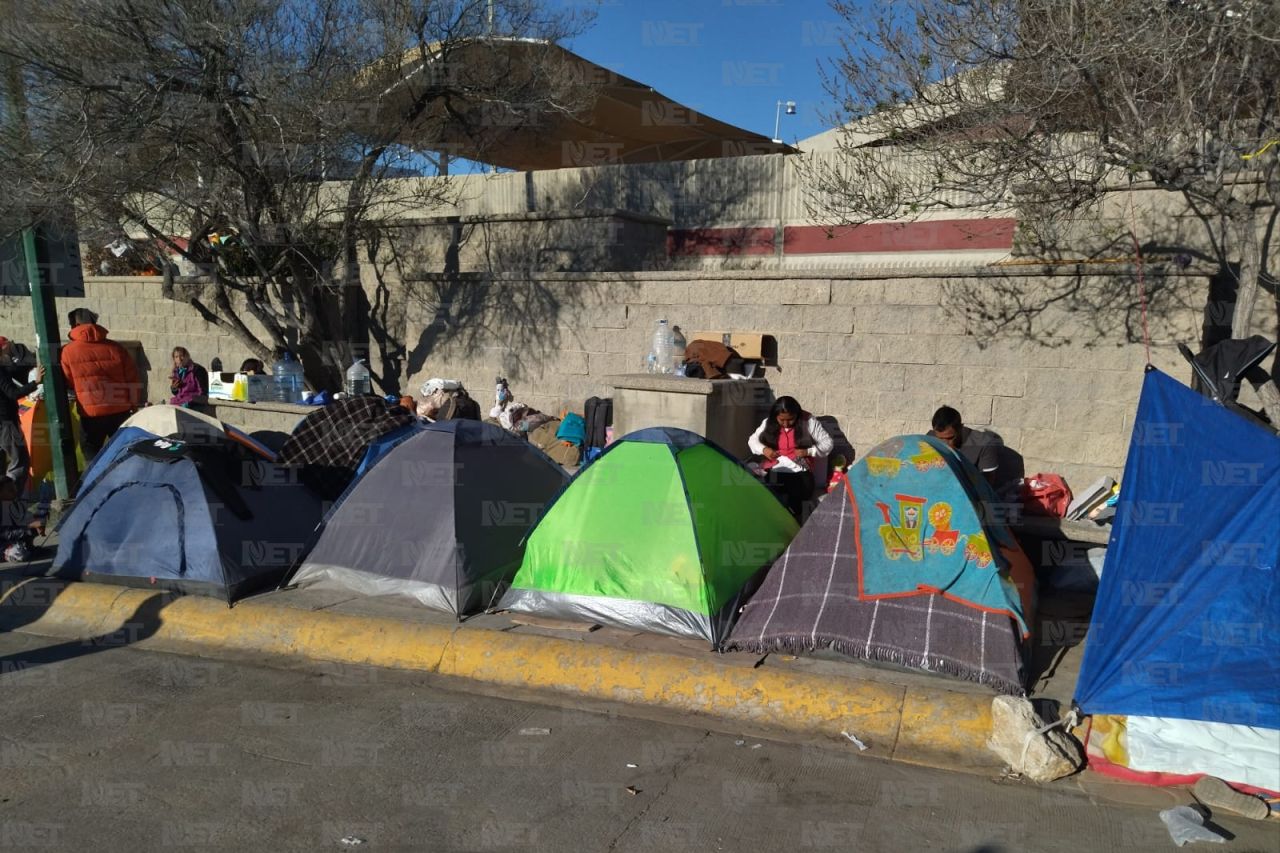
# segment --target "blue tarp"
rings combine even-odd
[[[1145,378],[1117,507],[1115,530],[1107,553],[1077,689],[1077,701],[1086,713],[1166,717],[1280,729],[1280,595],[1277,584],[1277,563],[1280,559],[1280,439],[1153,369]]]

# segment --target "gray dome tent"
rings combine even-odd
[[[347,589],[369,595],[408,596],[426,606],[463,616],[487,606],[500,586],[510,581],[521,561],[523,538],[568,479],[566,473],[533,445],[493,425],[469,420],[450,420],[413,430],[355,481],[330,511],[317,541],[292,579],[295,584]]]

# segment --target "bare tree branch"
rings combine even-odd
[[[478,156],[502,141],[503,115],[570,111],[590,103],[591,89],[552,62],[527,53],[514,68],[510,53],[485,37],[560,40],[581,30],[584,13],[546,0],[494,0],[495,32],[489,33],[488,0],[51,0],[8,0],[0,18],[0,47],[27,98],[20,113],[31,132],[0,131],[0,223],[18,222],[36,204],[75,208],[83,235],[105,244],[125,235],[143,240],[166,273],[165,293],[184,300],[262,357],[286,347],[300,354],[312,384],[332,384],[351,350],[351,330],[367,309],[356,272],[359,246],[407,212],[424,215],[451,207],[458,191],[448,180],[421,180],[431,151],[448,151],[462,129]],[[200,271],[200,287],[186,287],[166,255]]]

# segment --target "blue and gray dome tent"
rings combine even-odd
[[[291,471],[244,452],[230,440],[191,445],[175,440],[126,434],[110,444],[94,461],[93,478],[81,487],[75,506],[59,526],[59,544],[49,575],[62,578],[94,580],[208,595],[233,601],[255,591],[276,586],[309,539],[322,514],[322,503]]]

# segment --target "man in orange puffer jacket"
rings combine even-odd
[[[121,345],[108,339],[108,330],[97,324],[97,316],[86,308],[78,308],[70,313],[70,343],[63,346],[60,356],[62,370],[76,398],[82,429],[82,445],[86,458],[96,454],[106,441],[141,404],[142,387],[137,368],[131,356]]]

